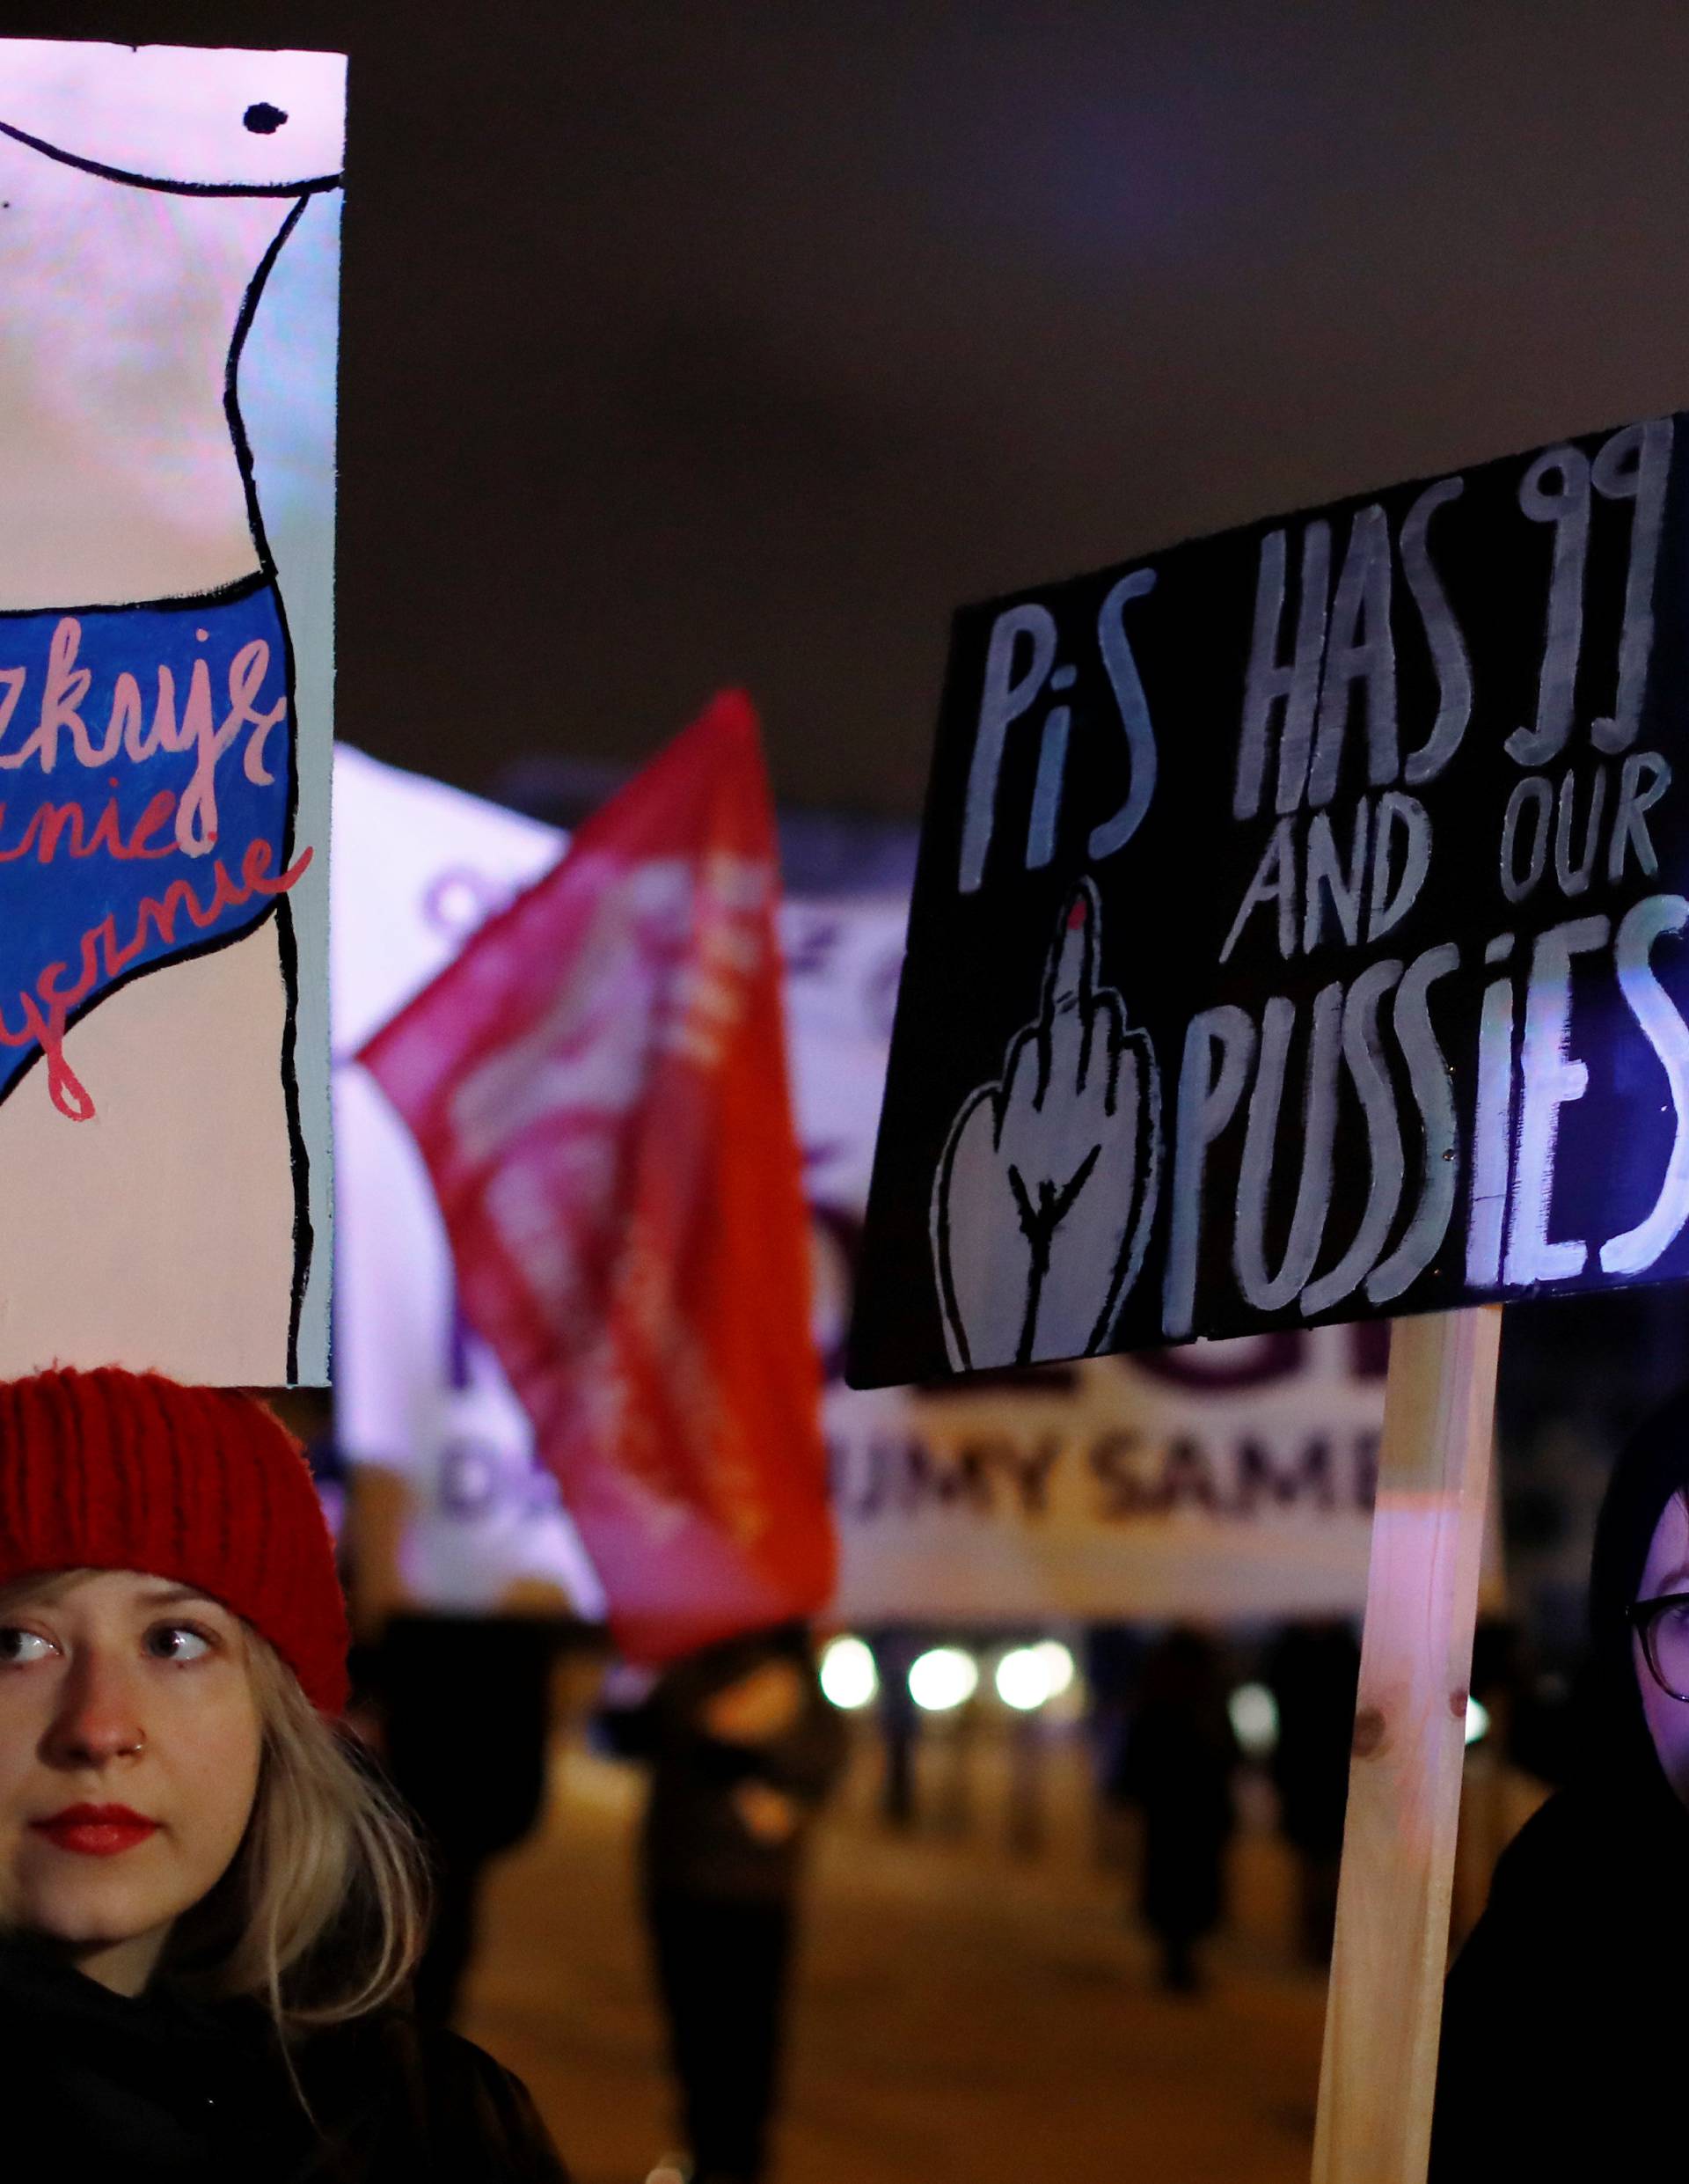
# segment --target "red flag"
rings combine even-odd
[[[500,1357],[603,1583],[619,1642],[633,1658],[658,1661],[716,1638],[818,1610],[831,1595],[835,1554],[819,1418],[820,1373],[810,1330],[807,1221],[787,1086],[781,1015],[774,825],[754,712],[742,694],[727,693],[578,832],[559,865],[479,932],[457,959],[367,1045],[361,1056],[416,1136],[451,1239],[464,1312]]]

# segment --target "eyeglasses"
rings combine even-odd
[[[1640,1637],[1646,1663],[1656,1684],[1671,1697],[1689,1704],[1689,1593],[1677,1593],[1633,1603],[1627,1611],[1627,1617]]]

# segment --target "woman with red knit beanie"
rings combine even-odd
[[[525,2091],[485,2054],[449,2033],[418,2026],[405,1997],[424,1928],[420,1866],[410,1829],[335,1721],[346,1698],[347,1625],[327,1530],[300,1449],[264,1406],[247,1396],[110,1369],[49,1372],[0,1386],[0,2161],[9,2175],[37,2151],[62,2173],[121,2175],[125,2184],[461,2183],[565,2178]]]

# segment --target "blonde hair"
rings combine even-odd
[[[252,1807],[237,1856],[205,1897],[178,1916],[162,1961],[173,1975],[208,1995],[261,1998],[282,2036],[363,2016],[394,1999],[410,1980],[426,1938],[428,1894],[425,1858],[412,1824],[348,1731],[319,1715],[274,1647],[243,1620],[244,1656],[262,1732],[261,1758]],[[79,1569],[0,1586],[0,1612],[94,1573]]]
[[[349,1734],[317,1713],[293,1674],[266,1640],[247,1630],[248,1664],[263,1733],[262,1757],[252,1812],[240,1848],[229,1870],[201,1906],[185,1915],[166,1956],[216,1993],[261,1997],[282,2034],[360,2017],[391,2001],[409,1982],[426,1939],[428,1893],[424,1858],[411,1823]]]

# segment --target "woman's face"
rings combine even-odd
[[[0,1601],[0,1922],[62,1945],[79,1968],[121,1992],[137,1993],[150,1976],[174,1921],[207,1895],[233,1860],[254,1805],[263,1734],[247,1667],[244,1625],[218,1602],[165,1579],[128,1572],[71,1574]]]
[[[1639,1636],[1632,1635],[1633,1657],[1647,1724],[1665,1774],[1680,1799],[1689,1806],[1689,1704],[1672,1697],[1658,1685],[1648,1667]],[[1667,1594],[1689,1592],[1689,1513],[1680,1494],[1667,1501],[1656,1528],[1641,1579],[1638,1599],[1647,1601]]]

